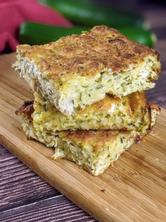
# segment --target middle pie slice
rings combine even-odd
[[[33,125],[37,130],[42,131],[44,130],[53,132],[69,130],[109,130],[135,130],[143,132],[145,130],[146,132],[149,121],[150,116],[151,116],[149,107],[146,100],[145,94],[142,92],[134,93],[128,96],[120,98],[116,98],[108,95],[102,100],[86,107],[85,109],[77,110],[73,115],[69,116],[65,115],[59,111],[50,103],[43,98],[39,93],[35,92],[34,95],[34,101],[33,108],[34,106],[34,111],[32,115],[33,119]]]

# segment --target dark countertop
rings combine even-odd
[[[74,204],[40,178],[4,148],[0,145],[0,221],[7,222],[11,221],[14,222],[24,221],[28,222],[33,221],[38,221],[42,222],[49,221],[62,221],[60,222],[69,221],[77,221],[81,222],[82,221],[86,222],[95,221],[92,217],[88,215]],[[148,94],[149,100],[156,102],[162,107],[166,107],[166,21],[165,17],[166,13],[166,9],[159,8],[159,9],[154,8],[148,9],[146,6],[146,10],[143,11],[145,15],[151,24],[153,29],[158,37],[158,41],[156,45],[156,48],[159,52],[161,56],[162,66],[162,73],[158,81],[155,89],[149,91]]]

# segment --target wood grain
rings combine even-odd
[[[57,222],[61,220],[61,221],[65,221],[67,220],[71,222],[77,221],[82,222],[86,220],[86,221],[90,222],[94,222],[95,220],[91,218],[91,217],[87,215],[80,209],[73,204],[71,204],[71,202],[61,195],[57,196],[38,201],[39,202],[28,203],[30,204],[19,206],[21,207],[14,208],[1,212],[0,219],[4,222],[20,222],[25,221],[29,222],[36,221],[41,221],[41,220],[46,222],[55,221]],[[45,218],[44,220],[42,219]]]
[[[19,119],[13,114],[15,110],[23,100],[29,98],[31,95],[26,85],[15,74],[15,73],[5,66],[5,70],[1,70],[0,81],[0,125],[1,142],[13,153],[42,177],[90,214],[102,221],[142,221],[142,217],[146,221],[164,221],[166,215],[165,198],[165,190],[166,186],[165,179],[165,170],[166,158],[164,153],[166,144],[165,140],[166,113],[163,109],[159,119],[158,124],[153,132],[147,137],[143,143],[134,146],[127,152],[110,168],[101,177],[93,177],[72,163],[64,160],[54,161],[51,158],[52,150],[48,149],[36,142],[27,140],[24,135],[20,127]]]
[[[0,155],[0,211],[5,210],[14,207],[19,207],[17,206],[23,205],[46,198],[48,198],[56,195],[60,195],[61,194],[52,187],[47,185],[41,178],[37,177],[35,181],[34,180],[34,176],[35,174],[18,160],[15,156],[10,156],[9,152],[5,155]],[[1,151],[5,150],[1,148]]]
[[[68,201],[65,197],[39,177],[22,163],[14,156],[9,153],[4,147],[0,146],[0,210],[0,221],[6,222],[13,221],[21,222],[24,221],[38,221],[39,217],[41,221],[74,221],[81,221],[94,222],[95,220],[93,219],[74,204]]]

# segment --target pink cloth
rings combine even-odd
[[[28,21],[42,23],[53,25],[68,26],[72,25],[69,21],[62,17],[59,13],[44,5],[43,5],[36,0],[0,0],[0,52],[5,49],[6,46],[10,47],[13,52],[16,48],[17,43],[18,45],[18,33],[19,27],[23,22]]]

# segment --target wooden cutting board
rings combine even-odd
[[[24,100],[31,99],[32,95],[26,83],[12,70],[11,65],[15,59],[13,55],[9,55],[0,57],[0,143],[4,144],[9,150],[34,171],[43,178],[50,184],[56,188],[83,209],[100,221],[133,222],[165,221],[166,217],[166,157],[166,111],[162,109],[161,114],[158,119],[158,123],[151,133],[141,144],[135,145],[121,156],[119,160],[102,175],[98,177],[92,176],[80,168],[70,161],[62,160],[55,161],[50,158],[54,150],[46,148],[37,142],[27,140],[20,126],[20,121],[14,113],[16,109],[21,105]]]

